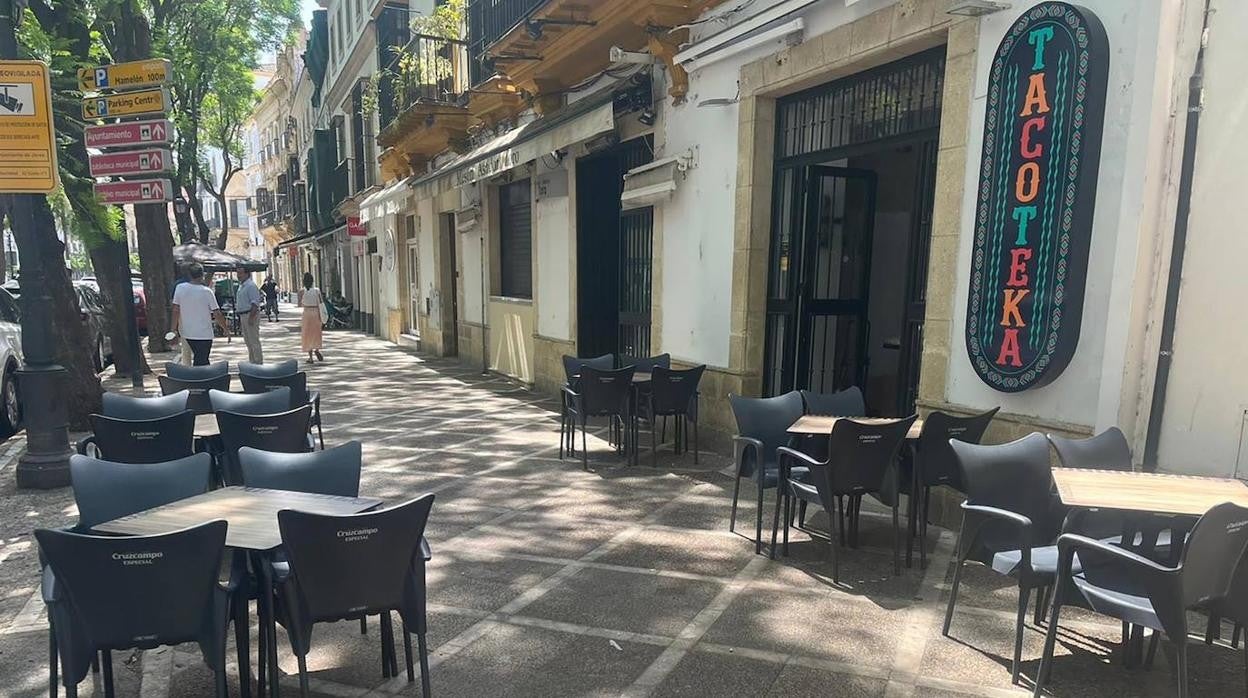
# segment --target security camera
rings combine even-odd
[[[651,54],[643,52],[639,52],[627,51],[617,46],[612,46],[609,51],[609,59],[614,64],[652,64],[657,62],[657,58]]]

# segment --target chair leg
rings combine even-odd
[[[1206,627],[1205,642],[1206,645],[1212,645],[1214,641],[1220,639],[1220,629],[1221,621],[1219,616],[1215,613],[1211,613],[1208,618]]]
[[[922,569],[927,569],[927,551],[926,546],[927,540],[927,530],[930,511],[930,501],[931,487],[923,487],[923,494],[921,502],[922,506],[922,514],[918,521],[919,529],[919,537],[920,565]]]
[[[899,522],[899,507],[895,496],[892,507],[893,543],[894,571],[894,576],[900,576],[901,572],[900,561],[900,542],[901,534]]]
[[[1036,675],[1034,686],[1033,698],[1039,698],[1042,694],[1044,684],[1048,681],[1052,666],[1061,605],[1061,596],[1060,585],[1055,585],[1051,606],[1049,624],[1047,630],[1041,662]]]
[[[829,515],[829,549],[833,570],[833,580],[834,584],[839,584],[839,554],[837,542],[838,540],[838,528],[840,529],[839,534],[843,542],[844,530],[844,520],[837,516]],[[837,500],[839,503],[840,499],[838,496]]]
[[[1232,647],[1237,649],[1239,645],[1240,636],[1243,626],[1240,622],[1236,622],[1234,626],[1232,638]],[[1248,651],[1248,642],[1246,642],[1245,647],[1246,651]]]
[[[421,668],[422,698],[430,698],[431,694],[427,642],[425,634],[417,634],[419,658]]]
[[[306,662],[306,655],[297,655],[298,670],[301,698],[308,698],[310,692]]]
[[[359,621],[360,629],[360,635],[367,635],[367,617],[361,617]]]
[[[652,450],[652,467],[657,468],[657,431],[652,423],[651,428],[652,436],[651,440]],[[735,518],[735,506],[736,502],[734,492],[734,520]],[[730,531],[731,529],[731,523],[730,525]],[[738,482],[739,484],[739,477]]]
[[[113,678],[113,668],[112,663],[111,650],[105,650],[100,653],[104,694],[105,698],[114,698],[115,694],[115,690]]]
[[[404,647],[405,665],[408,682],[411,683],[415,681],[411,636],[405,621],[400,617]]]
[[[1035,626],[1042,626],[1044,617],[1046,614],[1049,597],[1050,587],[1045,586],[1037,589],[1035,603],[1034,620]]]
[[[807,503],[804,499],[799,503],[798,514],[798,529],[804,529],[806,524]]]
[[[842,547],[846,545],[845,528],[845,510],[844,512],[845,503],[843,497],[838,495],[835,500],[836,510],[836,517],[839,525],[835,527],[839,529],[839,540]]]
[[[322,426],[318,421],[317,427],[318,437],[322,451],[325,450],[325,444],[323,434]]]
[[[787,500],[787,498],[783,497],[778,483],[776,491],[776,495],[772,526],[771,529],[771,544],[769,550],[769,559],[776,559],[776,553],[777,533],[780,527],[781,505],[782,500]]]
[[[395,657],[392,623],[389,611],[382,611],[380,619],[380,629],[382,640],[383,678],[391,678],[397,676],[397,661]]]
[[[580,421],[582,440],[582,451],[581,451],[583,466],[583,470],[588,471],[587,452],[586,420],[583,416]]]
[[[783,540],[783,555],[787,558],[789,551],[789,530],[793,517],[795,507],[792,497],[785,496],[785,518]]]
[[[756,518],[756,549],[755,554],[761,554],[761,549],[762,541],[761,537],[762,533],[763,503],[763,473],[758,472],[759,478],[757,495]]]
[[[100,673],[101,667],[98,653],[94,653],[92,657],[91,664],[91,671],[94,675]]]
[[[741,476],[738,472],[734,478],[733,496],[730,517],[730,533],[734,532],[737,512],[740,488]]]
[[[1144,661],[1144,666],[1147,670],[1152,668],[1159,642],[1160,632],[1154,631],[1150,637],[1149,645],[1147,649]]]
[[[1014,652],[1012,662],[1012,683],[1018,684],[1021,667],[1021,653],[1027,610],[1031,589],[1020,585],[1018,603],[1015,633]]]
[[[951,586],[949,599],[942,629],[942,635],[948,637],[959,588],[963,564],[964,562],[961,549],[961,534],[959,534],[959,540],[955,545],[954,574]]]
[[[236,593],[234,604],[234,619],[236,648],[240,686],[240,697],[249,698],[251,693],[250,667],[249,627],[246,596],[242,593]],[[224,661],[220,673],[224,674]]]
[[[692,420],[694,455],[694,461],[695,465],[698,464],[699,454],[699,427],[696,415]]]
[[[1174,640],[1176,652],[1176,659],[1178,690],[1177,694],[1178,698],[1188,698],[1188,666],[1187,639],[1185,635]]]

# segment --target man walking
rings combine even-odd
[[[272,276],[269,276],[261,287],[266,303],[266,318],[270,321],[275,322],[280,321],[280,314],[278,306],[278,288]]]
[[[189,282],[179,284],[173,299],[173,324],[189,346],[192,353],[192,363],[197,366],[208,365],[214,336],[212,327],[214,322],[219,326],[225,336],[229,337],[229,328],[224,316],[220,311],[214,292],[205,285],[205,272],[200,264],[191,264],[188,270]]]
[[[240,284],[236,293],[235,310],[239,318],[243,338],[248,350],[248,361],[255,364],[263,363],[263,354],[259,334],[259,319],[261,307],[263,303],[262,294],[252,278],[250,272],[244,268],[238,267],[236,274]]]
[[[189,345],[184,337],[179,337],[180,353],[180,364],[188,366],[192,365],[193,356]],[[188,267],[184,265],[178,265],[179,276],[175,280],[171,297],[171,303],[176,296],[177,290],[180,286],[189,282],[189,278]],[[177,329],[176,320],[173,326],[176,332]]]

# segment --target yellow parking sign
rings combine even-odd
[[[51,105],[51,95],[48,66],[40,61],[0,61],[0,193],[50,193],[58,187],[58,170]]]
[[[170,101],[167,89],[160,88],[85,98],[82,103],[82,118],[90,120],[108,117],[116,117],[163,112],[167,111]]]
[[[160,86],[172,79],[172,63],[166,59],[150,59],[95,67],[78,69],[79,90],[87,91],[129,89]]]

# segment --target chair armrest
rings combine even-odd
[[[422,536],[420,543],[420,554],[425,561],[431,560],[432,554],[431,547],[426,538]]]
[[[962,506],[964,514],[963,536],[967,538],[962,544],[968,549],[977,538],[980,530],[991,521],[1010,524],[1018,530],[1017,542],[1021,557],[1020,563],[1023,569],[1031,571],[1031,549],[1033,545],[1033,522],[1028,516],[1000,508],[963,502]]]
[[[96,436],[93,434],[85,437],[77,442],[76,447],[76,453],[80,455],[88,455],[87,450],[87,446],[96,445]]]
[[[1066,565],[1065,570],[1069,572],[1074,553],[1080,553],[1082,562],[1086,568],[1089,562],[1100,558],[1131,567],[1133,573],[1148,576],[1162,575],[1166,576],[1177,575],[1180,568],[1167,567],[1136,553],[1119,546],[1077,534],[1063,534],[1056,540],[1061,558],[1060,563]]]
[[[319,417],[321,406],[321,394],[319,390],[309,390],[307,394],[309,403],[313,405],[313,414]]]
[[[59,585],[57,584],[55,576],[50,566],[45,564],[42,569],[41,582],[41,589],[42,599],[45,604],[52,604],[60,601]]]
[[[291,576],[291,570],[289,562],[285,560],[266,560],[261,564],[268,564],[274,585],[286,583]]]
[[[742,474],[744,463],[744,455],[747,450],[753,450],[755,458],[756,467],[761,468],[763,463],[762,459],[764,446],[761,440],[741,435],[734,435],[732,439],[734,447],[734,464],[738,475]]]
[[[982,515],[986,517],[1007,521],[1016,525],[1022,528],[1030,528],[1033,524],[1030,518],[1021,514],[1000,508],[982,505],[975,505],[968,502],[964,502],[961,507],[968,513],[972,513]]]

